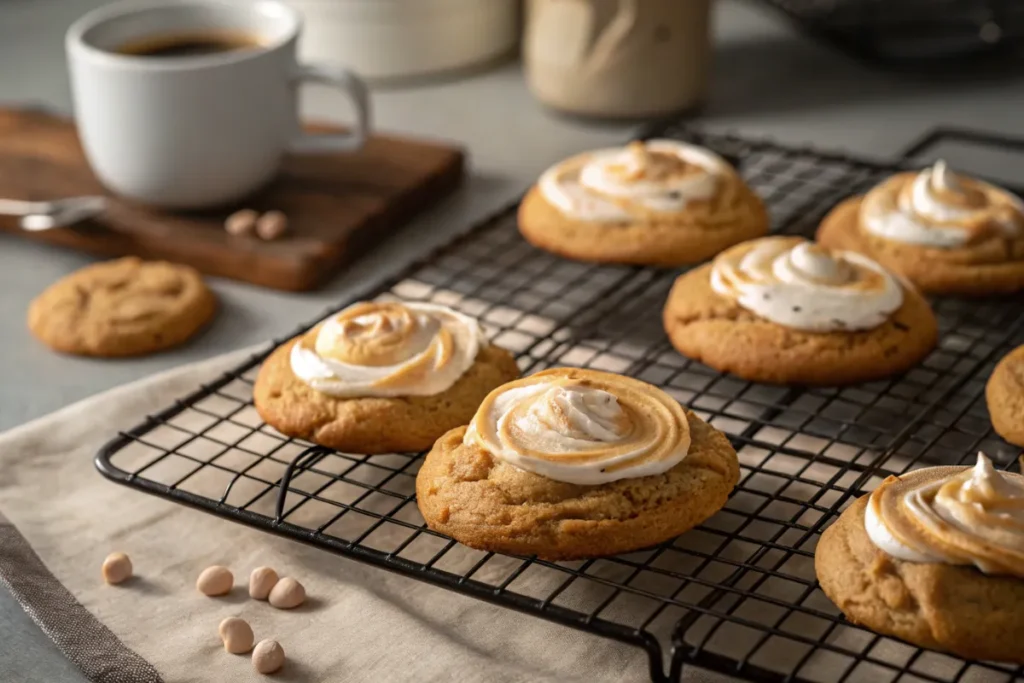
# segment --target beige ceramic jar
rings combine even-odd
[[[575,114],[604,117],[652,117],[692,108],[701,104],[707,94],[710,65],[710,0],[528,0],[524,55],[528,83],[535,96],[547,106]]]

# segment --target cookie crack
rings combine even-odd
[[[184,283],[177,281],[162,286],[156,289],[155,292],[158,296],[166,298],[176,298],[180,296],[184,290]]]
[[[761,319],[745,311],[735,311],[721,312],[709,311],[687,316],[674,315],[671,321],[676,331],[683,332],[688,328],[701,323],[721,321],[731,322],[741,326],[745,324],[774,324],[767,320]],[[842,337],[832,337],[833,348],[842,351],[849,351],[864,345],[874,343],[887,327],[904,335],[910,333],[913,327],[902,321],[894,318],[888,320],[880,326],[867,331],[854,331]],[[814,345],[819,341],[817,333],[793,330],[777,325],[782,335],[779,347],[784,350],[791,350]],[[881,349],[881,353],[887,357],[899,352],[899,344],[890,344]],[[831,333],[820,333],[824,336]]]
[[[878,582],[870,576],[871,568],[858,560],[858,570],[865,585],[872,587],[872,591],[863,597],[847,597],[839,607],[845,612],[848,608],[871,610],[880,602],[888,608],[885,618],[889,625],[888,629],[892,634],[902,630],[913,630],[914,626],[923,624],[927,628],[930,639],[936,643],[940,642],[937,637],[934,625],[927,617],[918,594],[914,590],[903,574],[903,563],[886,555],[888,569],[884,574],[898,583],[898,588],[907,599],[906,605],[891,605],[882,593]],[[858,557],[846,534],[840,534],[839,539],[845,555],[854,558]],[[855,623],[860,623],[854,613],[850,619]],[[896,624],[901,624],[903,628],[899,628]]]
[[[103,289],[108,293],[115,293],[120,292],[127,288],[129,284],[128,280],[119,280],[103,284]]]
[[[702,322],[724,321],[737,322],[752,322],[755,320],[752,315],[741,309],[737,308],[726,311],[718,311],[712,310],[696,312],[690,315],[684,316],[673,314],[673,320],[678,324],[685,327]]]
[[[88,308],[92,299],[92,294],[90,290],[85,288],[78,284],[74,284],[74,290],[76,294],[76,306],[81,310]]]

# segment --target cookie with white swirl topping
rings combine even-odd
[[[763,204],[727,161],[707,149],[672,140],[633,141],[628,147],[594,151],[572,157],[547,170],[521,203],[518,216],[519,230],[530,244],[565,257],[582,261],[667,266],[696,263],[705,260],[727,247],[767,233],[770,222]]]
[[[682,354],[717,369],[752,381],[781,384],[814,385],[841,385],[877,379],[901,373],[921,361],[934,347],[937,340],[937,322],[926,300],[872,260],[854,253],[831,251],[797,237],[768,237],[733,247],[719,255],[714,262],[681,275],[673,286],[663,312],[663,324],[674,347]]]
[[[1024,562],[1024,476],[996,471],[981,453],[975,467],[934,467],[887,479],[875,492],[856,501],[823,533],[815,551],[815,570],[823,591],[851,621],[920,646],[946,651],[967,658],[1024,663]]]
[[[371,454],[424,451],[448,430],[468,422],[485,396],[496,387],[520,375],[510,352],[486,342],[476,321],[444,306],[417,303],[378,302],[354,304],[275,350],[262,365],[254,386],[254,405],[262,418],[281,433],[347,452]]]
[[[991,421],[996,432],[1007,441],[1018,446],[1024,447],[1024,346],[1020,346],[1002,358],[995,367],[986,385],[986,399]]]
[[[101,357],[121,357],[148,354],[180,345],[192,337],[209,322],[216,312],[217,302],[198,272],[191,267],[164,262],[147,262],[134,257],[127,257],[85,267],[58,280],[39,295],[30,305],[27,318],[29,331],[39,340],[54,350],[70,354]]]
[[[864,254],[906,277],[925,293],[980,295],[1015,292],[1024,289],[1024,202],[1004,189],[955,173],[940,160],[934,166],[915,173],[900,173],[882,182],[862,197],[853,197],[841,203],[823,220],[817,235],[818,241],[827,246]]]
[[[725,503],[739,476],[737,455],[725,436],[685,409],[660,389],[635,379],[591,370],[561,368],[544,371],[496,389],[483,403],[470,425],[453,430],[439,439],[419,470],[416,483],[418,507],[430,527],[474,548],[560,560],[611,555],[654,545],[687,531],[717,512]]]

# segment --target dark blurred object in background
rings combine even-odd
[[[1016,56],[1024,55],[1024,0],[762,0],[786,13],[805,31],[826,42],[866,60],[887,65],[922,66],[928,63],[956,58],[986,58],[1010,53]]]

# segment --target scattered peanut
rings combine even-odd
[[[267,639],[259,642],[253,650],[252,659],[253,664],[256,671],[262,674],[270,674],[275,672],[283,666],[285,659],[285,654],[283,649],[277,641]]]
[[[288,227],[288,220],[286,215],[280,211],[268,211],[260,216],[256,221],[255,228],[257,235],[264,240],[274,240],[284,235]]]
[[[279,577],[274,569],[267,567],[259,567],[251,572],[249,584],[249,594],[251,598],[259,600],[267,600],[274,586],[278,583]]]
[[[246,653],[253,649],[254,634],[249,624],[241,618],[235,617],[230,617],[225,619],[220,623],[218,631],[227,652],[234,654],[241,654]]]
[[[105,582],[112,585],[122,583],[132,576],[133,568],[130,559],[126,554],[119,552],[114,552],[107,556],[102,565],[102,574]]]
[[[306,596],[304,587],[296,580],[290,577],[281,578],[269,593],[269,603],[274,607],[280,609],[291,609],[297,607],[303,603]]]
[[[237,236],[244,236],[253,233],[259,216],[258,212],[252,209],[242,209],[233,213],[226,218],[224,225],[225,229],[229,234]]]
[[[242,209],[233,213],[226,218],[224,226],[226,231],[230,234],[236,236],[242,236],[250,234],[254,231],[259,217],[258,212],[252,209]]]
[[[223,566],[218,565],[209,567],[202,572],[197,579],[196,586],[199,591],[208,596],[218,596],[226,594],[231,591],[233,584],[233,576],[229,569]]]

